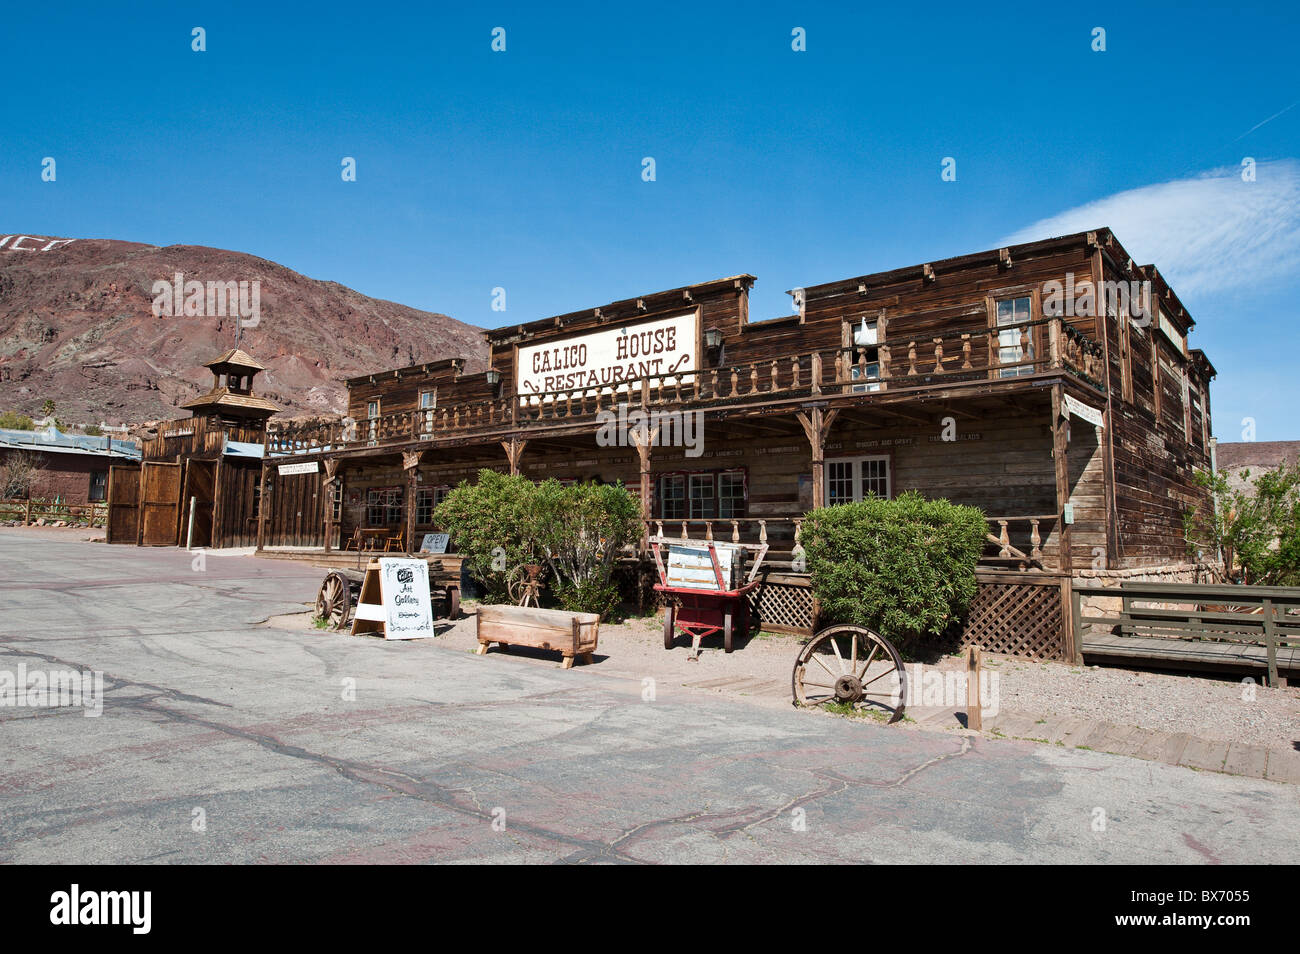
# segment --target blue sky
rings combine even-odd
[[[1290,366],[1300,290],[1300,105],[1295,60],[1300,23],[1297,5],[1131,4],[846,5],[796,3],[519,5],[167,3],[8,5],[0,32],[0,232],[209,245],[258,254],[310,275],[490,328],[739,272],[755,273],[754,318],[787,313],[786,289],[1079,229],[1110,225],[1136,258],[1160,265],[1199,322],[1191,343],[1206,350],[1221,373],[1212,392],[1219,439],[1241,440],[1241,418],[1255,418],[1257,439],[1299,439],[1300,376]],[[57,182],[40,181],[42,157],[57,158]],[[356,157],[357,182],[341,181],[342,157]],[[940,160],[957,159],[957,181],[940,181]],[[193,26],[207,29],[207,52],[191,51]],[[1256,182],[1240,181],[1243,157],[1258,160]],[[507,312],[490,310],[495,286],[507,289]],[[492,28],[506,28],[506,52],[490,50]],[[807,51],[791,50],[792,28],[806,29]],[[1093,27],[1106,29],[1106,52],[1091,50]],[[641,180],[644,156],[656,159],[656,182]]]

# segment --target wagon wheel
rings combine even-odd
[[[796,704],[810,707],[831,703],[851,705],[855,709],[889,712],[891,724],[902,718],[906,703],[907,684],[902,659],[892,644],[877,633],[862,626],[843,624],[829,627],[816,634],[802,650],[793,668],[792,687]]]
[[[453,620],[458,619],[459,611],[460,597],[459,586],[453,585],[447,586],[446,605],[446,618]]]
[[[352,609],[352,600],[350,582],[341,572],[333,571],[327,575],[321,585],[315,604],[315,618],[326,620],[332,629],[339,630],[347,623]]]
[[[675,637],[675,629],[674,622],[675,612],[675,607],[673,603],[669,602],[665,607],[665,613],[663,634],[664,648],[670,650],[673,648]]]
[[[725,653],[729,653],[733,652],[733,624],[734,612],[729,609],[725,611],[724,617],[723,640]]]

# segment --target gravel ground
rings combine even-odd
[[[1246,685],[1234,680],[1049,663],[1032,663],[1018,658],[985,654],[985,667],[997,675],[1000,709],[1038,716],[1072,716],[1169,732],[1183,732],[1207,739],[1289,749],[1300,746],[1300,687],[1280,689]],[[789,709],[791,669],[803,642],[799,637],[771,634],[753,636],[730,656],[722,652],[720,639],[706,640],[699,661],[691,661],[683,637],[671,653],[662,648],[662,618],[648,617],[601,625],[594,667],[600,672],[640,681],[650,677],[661,683],[747,696],[750,701]],[[477,647],[473,615],[466,615],[436,638],[435,643],[471,652]],[[489,656],[500,654],[527,664],[556,666],[559,655],[518,648],[491,648]],[[300,630],[310,627],[309,616],[279,617],[272,624]],[[928,711],[913,688],[907,713],[922,720]],[[953,656],[925,669],[962,670],[963,659]],[[926,720],[925,728],[958,730],[957,720]],[[957,708],[964,711],[964,697],[957,700]],[[697,683],[726,683],[700,688]]]

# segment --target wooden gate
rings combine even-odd
[[[181,495],[182,518],[180,544],[193,547],[208,547],[213,545],[213,521],[216,485],[217,461],[192,458],[186,462],[183,491]]]
[[[134,466],[110,465],[106,496],[108,511],[106,522],[106,542],[110,544],[134,544],[138,543],[139,513],[140,468]]]
[[[141,467],[140,520],[139,544],[147,546],[173,546],[177,544],[181,477],[181,464],[147,461]]]

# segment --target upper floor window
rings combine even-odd
[[[419,392],[419,409],[424,410],[430,410],[436,408],[436,390],[431,389]]]
[[[1035,357],[1034,353],[1032,328],[1030,324],[1032,313],[1032,299],[1028,296],[996,301],[995,320],[997,324],[999,376],[1004,377],[1026,375],[1034,373],[1033,361]]]
[[[379,417],[380,409],[380,404],[379,400],[367,401],[367,418],[374,419]]]

